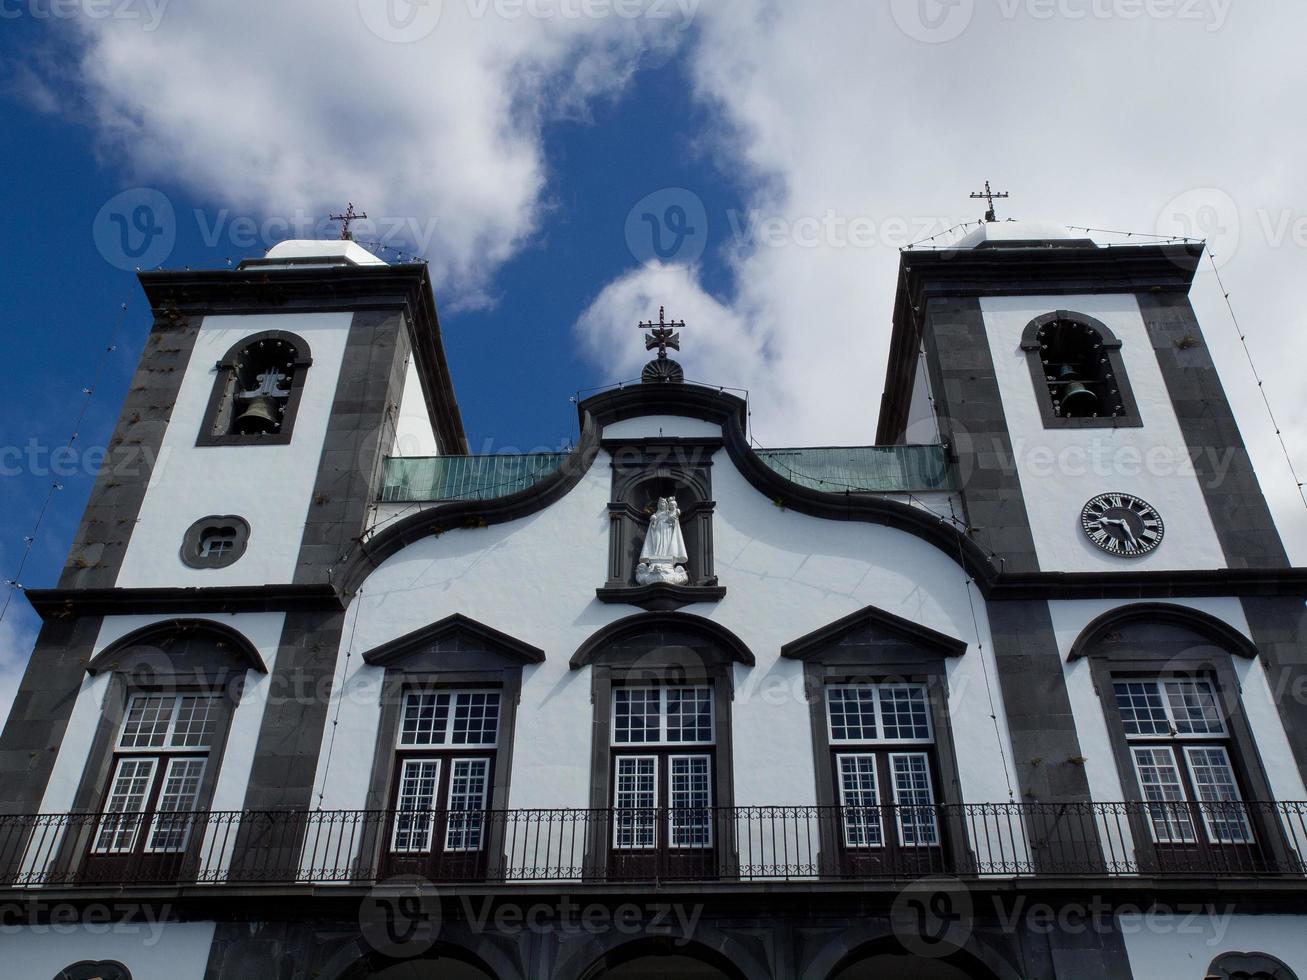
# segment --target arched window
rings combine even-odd
[[[1106,325],[1091,317],[1067,311],[1058,311],[1037,318],[1028,325],[1023,335],[1021,347],[1026,353],[1045,427],[1140,426],[1141,422],[1120,354],[1121,343]]]
[[[131,974],[127,967],[117,961],[97,961],[83,960],[64,968],[53,980],[131,980]]]
[[[217,366],[217,377],[197,443],[201,446],[228,445],[284,445],[290,440],[306,373],[311,361],[307,343],[296,335],[281,331],[268,331],[244,339],[232,348]]]

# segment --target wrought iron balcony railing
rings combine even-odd
[[[901,881],[929,875],[950,875],[965,879],[1098,877],[1301,878],[1307,883],[1307,802],[1213,803],[974,804],[870,807],[776,806],[692,809],[530,809],[491,811],[265,811],[138,814],[53,814],[0,816],[0,887],[372,883],[398,875],[420,875],[434,882],[518,883],[533,882],[626,882]]]

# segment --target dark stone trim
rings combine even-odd
[[[656,583],[643,586],[601,587],[596,589],[596,597],[601,602],[611,604],[630,604],[649,611],[671,611],[690,604],[720,601],[726,595],[726,588],[721,586],[678,586],[665,583]]]
[[[350,324],[311,495],[308,502],[293,581],[299,584],[323,581],[365,531],[373,502],[379,495],[384,457],[393,437],[394,415],[401,400],[407,370],[409,342],[400,310],[355,312]]]
[[[1290,747],[1303,778],[1307,782],[1307,696],[1307,643],[1307,589],[1294,595],[1278,598],[1244,597],[1241,604],[1263,665],[1267,683],[1277,707]]]
[[[1022,801],[1085,803],[1092,799],[1084,767],[1074,760],[1084,759],[1047,600],[1034,600],[990,601],[987,606],[995,662],[1013,756],[1012,767]],[[1031,826],[1031,841],[1046,839],[1048,835]]]
[[[869,626],[886,631],[908,642],[945,657],[956,657],[966,652],[968,643],[872,606],[868,606],[785,644],[781,647],[781,656],[789,659],[806,660],[821,659],[842,636],[860,627]]]
[[[245,612],[343,609],[343,600],[329,585],[304,585],[270,584],[259,586],[205,587],[199,588],[65,589],[27,590],[25,594],[35,610],[47,621],[64,619],[71,616],[214,612]]]
[[[876,441],[881,444],[897,444],[905,430],[910,406],[912,383],[922,337],[919,315],[931,298],[1012,295],[1044,295],[1187,292],[1204,253],[1202,245],[1173,244],[1117,247],[1007,248],[960,250],[910,250],[901,255],[899,284],[893,311],[893,328]]]
[[[1285,568],[1289,561],[1273,517],[1265,499],[1202,332],[1187,294],[1140,294],[1137,299],[1149,337],[1227,564],[1233,568]],[[1229,465],[1222,474],[1221,462]]]
[[[249,669],[261,674],[267,674],[267,667],[259,653],[244,635],[223,623],[201,619],[187,619],[158,622],[132,632],[111,643],[87,664],[86,672],[93,676],[106,671],[132,672],[131,659],[142,652],[139,648],[145,647],[154,652],[162,652],[151,646],[156,641],[187,634],[197,634],[210,636],[217,646],[225,649],[230,655],[231,663],[239,669]]]
[[[1036,400],[1039,406],[1044,428],[1134,428],[1144,426],[1121,354],[1122,343],[1105,324],[1093,317],[1077,312],[1060,310],[1034,318],[1024,330],[1020,347],[1025,351]],[[1088,418],[1069,418],[1058,416],[1052,403],[1040,354],[1041,346],[1038,340],[1038,331],[1047,324],[1056,321],[1073,321],[1093,329],[1099,336],[1118,386],[1123,412],[1123,416]]]
[[[85,667],[90,659],[102,625],[100,616],[85,615],[48,619],[43,625],[21,681],[0,738],[0,814],[33,813],[37,811],[45,791],[76,700],[85,677]]]
[[[1226,649],[1231,653],[1249,659],[1257,659],[1258,648],[1239,631],[1222,620],[1196,609],[1167,603],[1137,603],[1118,607],[1102,614],[1085,627],[1073,644],[1067,658],[1069,662],[1091,655],[1093,646],[1101,640],[1104,634],[1134,622],[1163,622],[1177,624],[1210,638],[1213,643]]]
[[[228,446],[283,446],[290,444],[307,374],[312,364],[311,351],[306,341],[297,334],[281,330],[266,330],[243,338],[231,347],[216,365],[216,375],[195,445],[199,447]],[[291,390],[285,406],[281,427],[276,433],[267,435],[253,435],[215,432],[218,417],[235,374],[237,357],[255,343],[265,340],[281,340],[294,345],[296,353],[295,370],[291,379]]]
[[[1211,597],[1244,597],[1307,596],[1307,568],[1266,568],[1232,569],[1221,568],[1206,570],[1181,570],[1066,573],[1001,574],[991,582],[980,581],[980,586],[987,598],[1004,600],[1081,598],[1085,599]]]
[[[190,568],[200,569],[224,568],[233,564],[242,557],[247,549],[251,531],[249,523],[241,517],[234,515],[207,516],[192,524],[185,534],[180,551],[180,560]],[[217,556],[201,557],[199,551],[203,532],[208,528],[228,526],[236,531],[234,546],[230,551]]]
[[[192,356],[200,319],[158,310],[139,361],[108,448],[58,584],[60,588],[102,589],[112,587],[117,579],[159,456],[188,364]]]
[[[590,418],[601,427],[628,419],[656,415],[667,415],[701,419],[727,427],[732,420],[743,430],[747,424],[747,403],[742,399],[720,390],[693,384],[664,383],[635,385],[615,389],[592,396],[579,403],[578,412],[583,426]],[[685,442],[690,445],[712,445],[714,440],[689,439]],[[660,444],[667,444],[671,439],[653,439]],[[622,439],[622,444],[633,444]]]
[[[718,645],[730,660],[751,667],[755,665],[754,655],[738,637],[725,627],[711,620],[678,612],[652,612],[635,614],[606,625],[585,640],[570,659],[569,666],[574,670],[597,663],[605,654],[606,648],[628,636],[662,630],[699,633]]]
[[[544,651],[459,613],[454,613],[434,623],[406,634],[363,653],[362,657],[365,662],[375,666],[392,667],[399,666],[412,655],[424,651],[434,643],[451,635],[468,634],[480,640],[490,648],[504,656],[524,664],[542,663],[545,659]]]
[[[276,269],[253,267],[249,269],[141,272],[137,275],[152,306],[161,316],[287,312],[403,310],[410,335],[427,406],[442,452],[457,454],[469,451],[445,356],[428,267],[422,263],[371,266],[342,265]]]

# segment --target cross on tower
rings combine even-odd
[[[674,322],[665,321],[665,308],[660,305],[659,318],[657,324],[651,321],[638,323],[638,328],[642,330],[650,330],[651,334],[645,338],[646,350],[658,349],[658,355],[659,360],[666,359],[668,348],[680,351],[680,337],[676,330],[684,329],[686,325],[684,321]]]
[[[1010,196],[1008,192],[992,192],[988,179],[985,184],[985,190],[982,192],[974,192],[969,195],[973,199],[983,199],[987,201],[988,209],[983,220],[987,222],[994,222],[998,221],[994,207],[994,201],[1000,199],[1006,199]]]
[[[359,219],[367,219],[368,215],[365,213],[355,213],[353,203],[349,201],[346,211],[341,214],[329,214],[329,221],[342,221],[340,240],[345,241],[354,240],[350,230],[350,225],[352,221]]]

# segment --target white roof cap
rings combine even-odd
[[[984,246],[1001,247],[1005,245],[1054,243],[1059,244],[1084,244],[1088,241],[1085,236],[1074,234],[1064,225],[1049,221],[1010,221],[984,222],[952,247],[965,249]]]
[[[353,241],[352,240],[286,240],[275,245],[266,252],[266,259],[293,259],[298,260],[318,258],[331,259],[344,259],[356,265],[384,265],[388,264]]]

